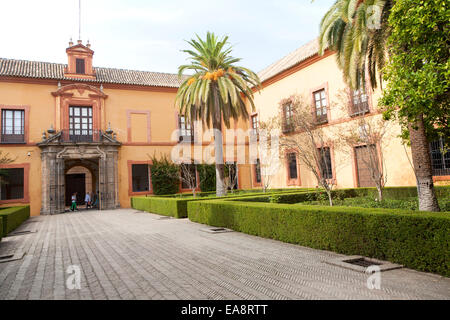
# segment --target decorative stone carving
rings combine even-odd
[[[42,205],[41,214],[56,214],[65,212],[65,173],[72,167],[76,165],[80,165],[89,169],[94,174],[93,179],[96,183],[95,190],[99,190],[100,210],[112,209],[120,207],[118,196],[118,168],[117,164],[118,158],[118,150],[121,144],[112,137],[100,132],[100,138],[98,142],[77,143],[69,142],[64,142],[61,138],[61,132],[57,132],[37,145],[41,148],[42,174]]]

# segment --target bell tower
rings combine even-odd
[[[83,45],[82,41],[78,40],[75,46],[72,41],[69,42],[69,46],[66,50],[67,55],[68,59],[68,64],[64,71],[64,76],[72,78],[95,79],[95,71],[92,63],[93,59],[94,51],[90,49],[89,41],[86,45]]]

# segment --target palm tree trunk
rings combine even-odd
[[[423,115],[419,115],[415,123],[409,123],[408,127],[410,136],[411,149],[412,159],[417,181],[417,185],[419,204],[419,210],[426,211],[440,211],[435,192],[434,187],[432,174],[431,159],[428,141],[426,137],[423,119]]]
[[[219,99],[217,92],[215,94],[215,112],[213,124],[214,134],[215,157],[216,175],[216,196],[221,197],[226,195],[224,167],[223,148],[223,143],[221,119],[221,115],[219,111],[219,103],[218,99]]]

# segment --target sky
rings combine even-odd
[[[160,72],[176,73],[179,65],[187,63],[187,54],[181,51],[190,47],[186,40],[192,39],[197,34],[204,38],[208,30],[220,36],[227,35],[233,48],[232,56],[242,58],[240,64],[258,72],[318,36],[320,19],[335,0],[249,0],[101,0],[81,0],[81,38],[84,44],[88,39],[94,52],[94,66]],[[0,0],[2,5],[0,13],[0,57],[6,58],[63,63],[68,63],[65,50],[71,37],[75,43],[78,38],[79,20],[78,0]]]

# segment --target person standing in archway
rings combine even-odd
[[[77,205],[77,192],[76,192],[72,194],[71,200],[72,202],[70,210],[73,211],[77,210],[78,212]]]
[[[91,197],[89,192],[86,192],[85,199],[86,210],[90,209],[88,208],[91,207]]]

